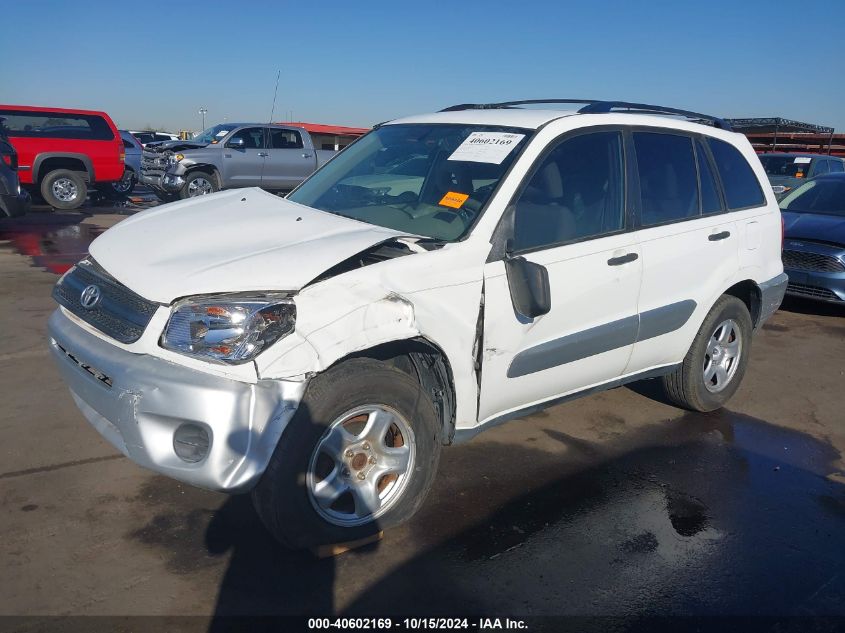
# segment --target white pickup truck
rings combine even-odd
[[[80,410],[101,434],[134,462],[179,480],[223,492],[252,491],[256,508],[272,534],[296,547],[356,540],[410,518],[432,487],[442,446],[470,438],[486,428],[567,399],[656,376],[677,405],[705,412],[722,406],[737,390],[750,358],[751,335],[779,306],[787,283],[781,263],[782,225],[778,204],[749,142],[718,118],[656,106],[614,102],[580,102],[578,111],[524,109],[515,103],[460,107],[383,124],[345,150],[284,199],[252,188],[147,209],[115,226],[91,243],[91,256],[60,278],[53,293],[60,306],[50,319],[50,348]]]

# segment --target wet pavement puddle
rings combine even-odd
[[[725,410],[712,414],[690,414],[621,437],[614,446],[598,445],[586,464],[573,469],[554,454],[523,445],[506,445],[480,440],[446,451],[440,480],[422,511],[407,526],[388,531],[383,542],[333,560],[320,560],[276,546],[260,525],[246,497],[221,498],[155,477],[136,510],[142,526],[125,537],[164,554],[173,573],[213,572],[218,589],[217,614],[341,611],[345,614],[416,615],[482,614],[642,616],[691,615],[845,615],[845,564],[845,486],[827,477],[840,455],[825,442]],[[500,483],[485,468],[494,463],[500,478],[513,477],[527,463],[550,476],[537,488],[526,478],[523,492],[501,504],[486,500],[486,491]],[[451,533],[448,526],[461,514],[472,514],[467,527]],[[332,597],[350,591],[353,597],[337,607]],[[413,556],[396,556],[403,546],[416,548]]]
[[[77,211],[69,212],[53,212],[47,207],[36,207],[33,212],[22,217],[0,219],[0,248],[10,248],[19,254],[31,258],[33,265],[55,274],[62,274],[88,254],[90,243],[107,228],[97,225],[97,214],[130,215],[155,205],[157,201],[152,194],[141,193],[122,200],[92,199]]]

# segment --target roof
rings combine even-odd
[[[552,120],[576,114],[573,110],[549,110],[514,108],[508,109],[502,109],[472,109],[433,113],[410,116],[390,121],[389,124],[418,123],[438,123],[471,124],[514,127],[530,129],[536,129]]]
[[[354,136],[360,136],[370,131],[369,128],[350,127],[324,124],[304,122],[278,122],[274,124],[303,128],[309,133]]]
[[[631,112],[588,113],[582,114],[572,110],[545,110],[514,108],[502,108],[500,109],[472,109],[440,112],[406,117],[390,121],[385,124],[445,124],[478,125],[510,127],[534,130],[553,120],[574,117],[583,121],[584,125],[636,125],[671,128],[696,132],[703,132],[717,136],[733,133],[696,122],[659,114],[643,114]]]
[[[54,107],[52,107],[16,105],[0,104],[0,109],[5,109],[32,112],[52,112],[64,114],[79,114],[96,115],[108,117],[107,113],[103,111]]]

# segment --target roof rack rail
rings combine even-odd
[[[716,128],[731,131],[731,126],[727,121],[719,117],[696,112],[657,105],[615,101],[599,101],[583,107],[578,112],[583,114],[592,113],[609,113],[615,110],[621,110],[646,114],[665,114],[682,116],[689,119],[708,121]]]
[[[539,99],[535,100],[525,100],[505,102],[481,104],[461,104],[450,106],[439,111],[444,112],[478,109],[509,109],[523,105],[548,104],[590,104],[598,102],[600,100],[580,99]]]
[[[729,122],[722,118],[691,111],[656,105],[618,101],[612,101],[581,99],[537,99],[484,104],[462,104],[444,108],[441,112],[456,111],[474,109],[508,109],[524,105],[549,104],[584,104],[577,112],[583,114],[593,114],[608,113],[619,110],[644,114],[671,115],[682,116],[692,120],[709,122],[716,128],[731,131],[732,127]]]

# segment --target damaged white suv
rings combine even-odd
[[[647,377],[662,377],[669,397],[682,407],[704,411],[719,408],[736,391],[749,359],[752,332],[779,306],[787,283],[780,260],[782,229],[778,205],[749,142],[718,118],[661,107],[627,103],[554,100],[582,105],[578,111],[519,108],[527,102],[463,106],[383,124],[350,146],[284,199],[257,189],[234,190],[150,209],[120,223],[93,242],[90,256],[58,280],[54,295],[60,306],[49,321],[51,351],[82,413],[106,439],[135,462],[180,481],[225,492],[251,491],[258,513],[275,537],[294,547],[357,540],[412,516],[434,481],[440,449],[498,423],[567,399]]]

